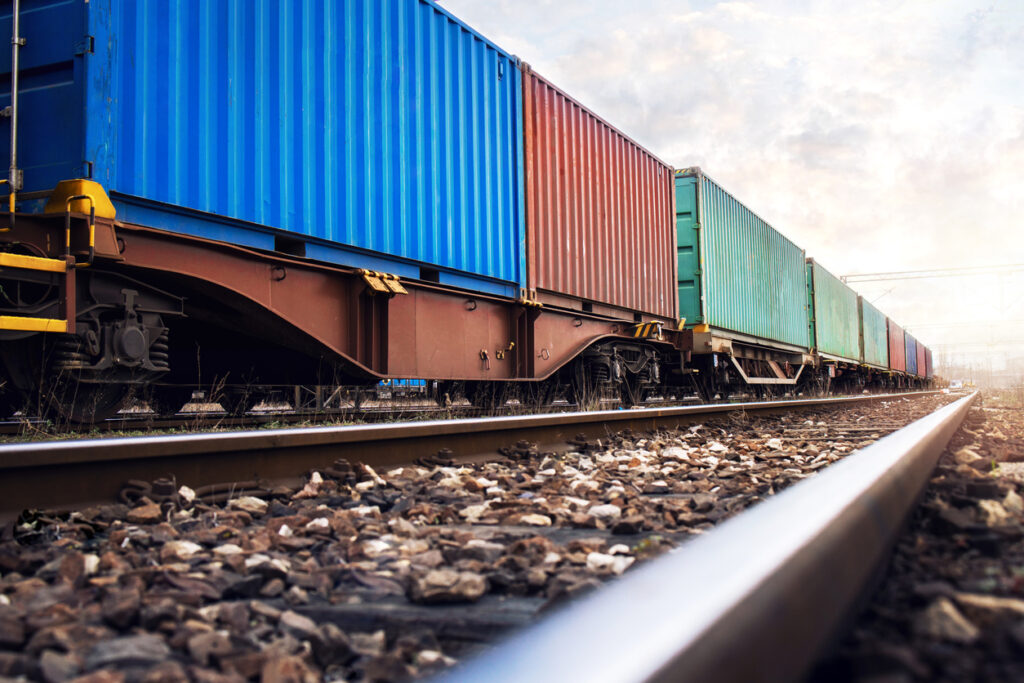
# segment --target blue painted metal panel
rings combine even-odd
[[[907,374],[914,375],[918,374],[917,351],[917,343],[914,337],[907,332],[905,335],[906,361],[906,370]]]
[[[45,13],[48,25],[79,27],[51,42],[54,32],[26,23],[25,34],[33,44],[57,42],[38,55],[38,63],[62,75],[25,117],[36,118],[39,127],[22,135],[20,149],[36,149],[41,159],[26,159],[26,190],[45,190],[90,162],[93,176],[112,194],[119,209],[131,213],[149,202],[152,213],[170,206],[191,210],[161,221],[180,232],[253,245],[267,242],[267,228],[279,229],[403,261],[484,278],[508,292],[525,285],[522,155],[522,89],[517,60],[428,0],[242,0],[157,2],[149,0],[27,0],[25,9]],[[239,234],[211,224],[208,215],[238,221]],[[93,52],[73,53],[89,35]]]
[[[21,0],[20,32],[27,42],[20,50],[19,89],[19,166],[24,172],[26,190],[51,189],[62,179],[81,177],[86,172],[82,144],[84,132],[84,64],[82,54],[85,50],[85,4],[79,0],[56,2],[52,0]],[[0,108],[10,105],[11,61],[10,38],[12,34],[12,3],[7,2],[0,9],[0,35],[4,46],[0,50]],[[0,158],[5,169],[10,155],[10,118],[0,119]]]

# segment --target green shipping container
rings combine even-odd
[[[777,347],[803,350],[807,348],[808,313],[805,294],[804,252],[696,168],[676,171],[675,184],[680,316],[686,319],[686,327],[706,324],[716,331],[734,338]]]
[[[858,312],[858,294],[812,259],[808,257],[806,267],[807,299],[810,310],[810,319],[808,329],[809,343],[819,354],[834,359],[860,363],[860,324]]]
[[[888,357],[887,317],[861,296],[859,296],[861,351],[861,362],[881,369],[887,369],[889,364]]]

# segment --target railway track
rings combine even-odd
[[[406,464],[442,451],[459,459],[491,457],[519,442],[533,442],[538,448],[565,451],[574,440],[600,438],[620,429],[646,430],[690,424],[709,415],[733,413],[770,414],[796,409],[883,401],[901,395],[873,395],[856,397],[651,408],[625,411],[613,410],[517,416],[266,430],[202,433],[13,444],[0,447],[0,518],[8,518],[26,508],[66,507],[115,500],[127,481],[149,481],[169,477],[196,487],[243,481],[289,481],[311,469],[327,467],[340,458],[364,462],[376,468]]]
[[[785,492],[707,535],[631,574],[588,599],[556,615],[444,677],[449,682],[482,680],[697,681],[798,680],[846,621],[891,547],[944,449],[975,399],[974,393],[947,406],[863,450],[812,479]],[[594,656],[608,652],[629,653],[620,657]]]
[[[173,415],[159,415],[146,410],[125,410],[108,419],[88,424],[65,422],[56,425],[52,419],[19,415],[0,420],[0,435],[33,439],[55,439],[67,436],[148,432],[199,431],[205,430],[277,427],[296,425],[390,422],[423,419],[433,416],[439,419],[512,415],[541,412],[570,412],[578,407],[572,403],[560,401],[539,408],[513,403],[500,409],[492,410],[471,405],[465,402],[441,406],[431,401],[393,402],[385,400],[366,406],[322,410],[268,409],[256,409],[241,415],[231,415],[215,404],[205,404],[202,409],[183,410]],[[646,407],[658,407],[700,404],[698,398],[674,399],[647,402]],[[618,408],[618,400],[606,400],[609,409]]]
[[[153,432],[168,431],[253,428],[310,424],[357,422],[372,422],[417,419],[429,416],[446,417],[469,417],[481,415],[481,409],[466,405],[444,407],[417,405],[398,405],[342,410],[320,411],[261,411],[239,416],[227,414],[218,409],[181,413],[170,416],[162,416],[144,412],[129,412],[92,424],[63,424],[57,430],[50,421],[34,417],[27,417],[0,421],[0,435],[14,436],[56,438],[74,435],[148,431]]]
[[[828,476],[893,438],[907,444],[906,429],[849,459],[847,455],[927,413],[947,397],[889,397],[684,408],[301,430],[287,432],[230,434],[73,442],[48,465],[51,475],[73,462],[122,479],[135,459],[166,474],[192,458],[208,464],[206,480],[186,478],[144,492],[127,506],[105,505],[69,514],[36,511],[6,529],[0,559],[0,616],[21,627],[23,654],[6,657],[0,643],[0,667],[17,672],[59,663],[81,674],[104,667],[167,676],[213,670],[246,678],[294,673],[370,681],[428,675],[461,660],[469,661],[449,675],[468,680],[501,678],[631,680],[683,673],[667,644],[681,629],[658,622],[679,614],[704,618],[723,595],[744,593],[736,582],[785,557],[791,534],[772,506]],[[285,485],[286,477],[242,483],[249,490],[211,488],[195,501],[178,484],[200,485],[230,470],[217,452],[232,451],[235,465],[278,446],[295,473],[316,460],[319,473]],[[520,627],[636,564],[644,565],[552,617],[563,625],[587,609],[586,642],[551,640],[547,621],[475,663],[471,655],[515,627]],[[772,521],[760,523],[758,543],[775,549],[708,542],[765,510]],[[68,604],[59,623],[92,625],[89,631],[63,631],[63,651],[52,652],[53,629],[39,611],[49,604],[47,595]],[[618,658],[630,666],[579,665],[581,652],[636,653]],[[818,498],[799,509],[806,526],[837,501]],[[690,578],[650,581],[679,569],[657,569],[685,554]],[[23,460],[62,443],[0,448]],[[806,579],[811,599],[824,584],[847,580],[844,573]],[[714,549],[732,553],[701,573]],[[734,671],[724,667],[703,678],[728,679]],[[779,622],[794,639],[803,632],[785,619]],[[514,444],[497,460],[492,452],[498,443]],[[731,651],[751,649],[748,640],[734,640]],[[677,545],[677,553],[655,560],[647,559]],[[753,602],[777,607],[777,594]],[[645,621],[648,630],[632,632],[634,618]],[[249,470],[235,470],[227,481],[239,482]],[[655,648],[633,646],[636,634]],[[786,595],[782,605],[809,604]],[[366,447],[383,438],[380,454]],[[385,469],[401,456],[406,466]],[[704,641],[693,652],[709,653]]]
[[[54,439],[86,435],[154,432],[201,431],[205,430],[280,427],[304,425],[391,422],[424,419],[433,416],[439,419],[517,415],[545,412],[573,412],[578,405],[562,400],[539,408],[512,403],[500,409],[490,410],[463,402],[444,406],[435,405],[432,401],[392,402],[386,400],[374,405],[327,410],[256,409],[239,416],[228,414],[216,404],[204,404],[203,409],[189,409],[170,415],[153,414],[146,409],[122,411],[115,416],[95,423],[84,424],[67,422],[55,424],[52,419],[19,415],[0,420],[0,436],[19,437],[25,439]],[[641,407],[650,408],[702,405],[700,399],[693,397],[678,399],[657,399],[646,401]],[[617,399],[602,400],[605,409],[614,410],[620,407]],[[746,402],[744,396],[731,402]],[[935,392],[911,392],[914,394]]]

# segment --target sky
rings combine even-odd
[[[1024,0],[980,2],[950,0],[869,2],[814,0],[723,2],[680,0],[442,0],[438,3],[508,50],[676,168],[697,166],[837,275],[1024,263]],[[1024,356],[1024,268],[1009,274],[857,284],[858,291],[936,350],[938,360],[1002,365],[1006,357]]]

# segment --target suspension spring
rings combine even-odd
[[[165,329],[151,346],[149,354],[152,365],[161,370],[169,370],[169,331]]]
[[[60,337],[54,342],[53,357],[53,368],[57,371],[75,370],[80,369],[88,364],[86,355],[81,351],[81,341],[79,337],[74,335],[65,335]]]

